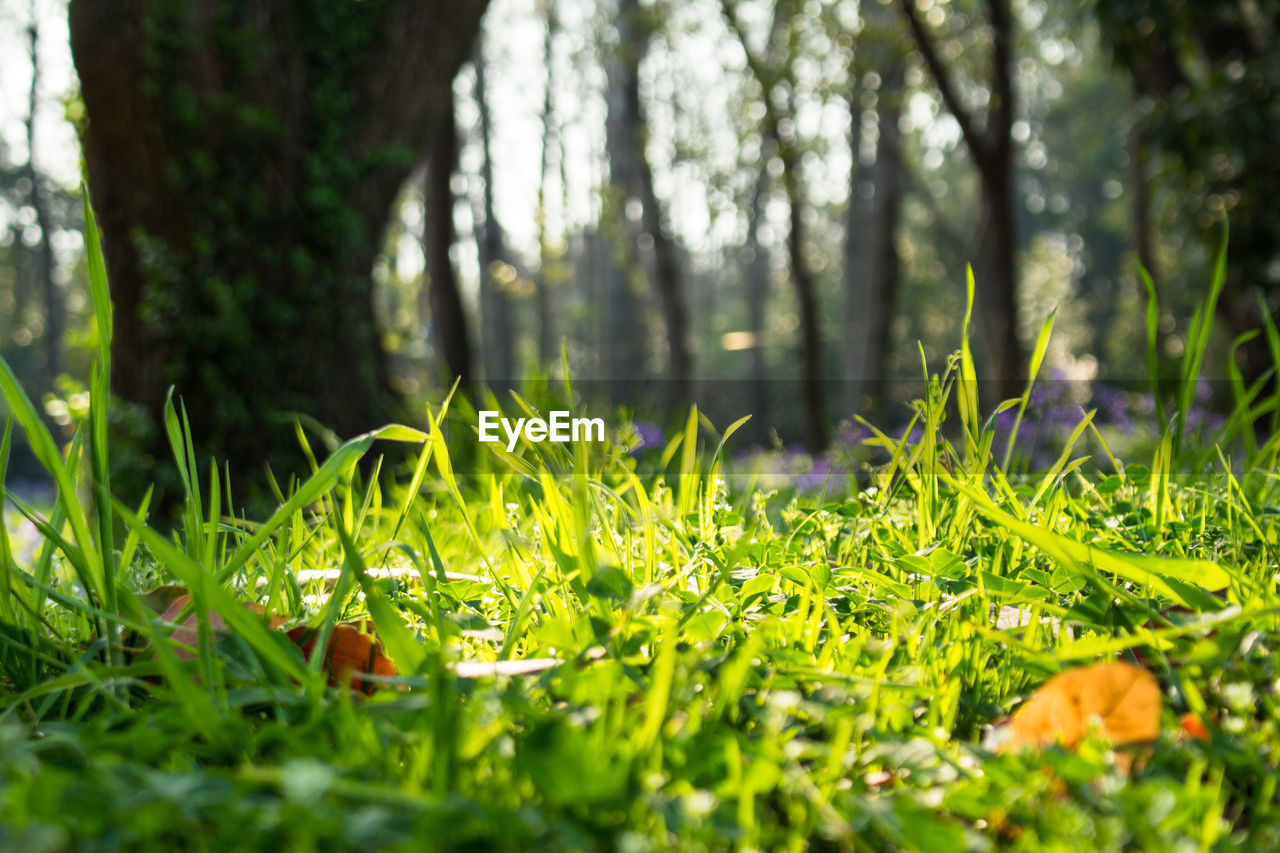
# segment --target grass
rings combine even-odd
[[[110,315],[94,226],[88,248],[101,345],[88,418],[67,448],[55,442],[5,366],[0,380],[15,420],[59,488],[47,514],[8,497],[42,532],[42,545],[24,556],[0,538],[0,847],[19,849],[781,849],[1280,849],[1280,675],[1277,651],[1280,549],[1280,439],[1255,434],[1277,411],[1266,385],[1235,384],[1239,405],[1211,444],[1193,443],[1185,431],[1189,394],[1176,395],[1153,451],[1140,459],[1116,459],[1086,414],[1056,463],[1035,473],[1017,470],[1017,425],[1003,444],[979,404],[967,340],[917,404],[918,438],[875,435],[865,483],[831,480],[820,494],[762,490],[725,460],[728,439],[694,413],[667,446],[637,458],[621,446],[522,445],[514,455],[494,449],[459,475],[433,410],[423,431],[395,425],[341,444],[279,497],[279,510],[260,523],[238,515],[223,471],[199,465],[180,403],[167,406],[166,423],[187,496],[171,532],[148,524],[149,508],[111,500],[104,391],[109,382]],[[1123,755],[1096,736],[1074,748],[1002,753],[988,748],[990,728],[1056,671],[1117,657],[1149,667],[1165,692],[1164,735]],[[325,634],[339,621],[368,615],[402,675],[370,697],[328,685],[319,656],[309,658],[242,603]],[[179,583],[191,591],[199,641],[183,650],[138,596],[159,583]],[[471,677],[458,661],[558,660],[540,673]],[[407,470],[362,472],[358,464],[389,440],[417,448]],[[1177,717],[1197,713],[1211,733],[1206,742],[1180,735]],[[1209,326],[1197,318],[1198,350],[1184,358],[1202,360]],[[1032,363],[1036,374],[1050,331],[1047,322]],[[1007,405],[1022,421],[1030,394]]]

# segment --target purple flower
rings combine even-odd
[[[850,423],[843,428],[835,438],[836,445],[845,448],[857,448],[864,441],[872,437],[873,433],[869,428],[860,423]]]
[[[640,439],[640,447],[653,447],[661,445],[665,443],[665,437],[660,426],[652,422],[634,421],[632,425],[634,430]]]
[[[911,429],[909,435],[906,430],[905,426],[899,429],[891,436],[895,442],[901,442],[904,435],[906,435],[908,446],[919,444],[923,437],[924,433],[924,427],[917,422]]]
[[[824,489],[827,485],[829,479],[837,480],[844,476],[844,468],[839,465],[832,465],[826,455],[815,456],[808,470],[795,476],[794,481],[797,490],[803,492],[812,492]]]
[[[1194,397],[1197,402],[1203,403],[1209,400],[1212,396],[1212,388],[1208,380],[1203,377],[1197,377],[1194,393]]]
[[[1210,411],[1199,406],[1193,406],[1187,411],[1186,420],[1186,428],[1189,433],[1199,432],[1203,436],[1213,435],[1225,425],[1226,420],[1222,415]]]

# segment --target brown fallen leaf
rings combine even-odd
[[[179,587],[161,587],[143,596],[144,601],[151,607],[151,602],[145,596],[153,596],[153,600],[158,602],[168,600],[167,607],[161,612],[160,617],[164,622],[176,623],[182,612],[191,600],[191,596]],[[187,616],[170,635],[170,639],[183,646],[195,647],[198,642],[198,616],[192,611]],[[210,609],[208,613],[209,628],[216,633],[226,633],[228,629],[225,621],[217,611]],[[181,659],[194,659],[195,655],[180,646],[174,646],[174,654]],[[246,607],[261,616],[265,616],[265,610],[259,604],[245,603]],[[271,617],[270,622],[271,628],[279,628],[285,621],[279,617]]]
[[[1162,696],[1155,678],[1145,669],[1123,662],[1109,662],[1064,672],[1053,677],[1039,688],[1014,713],[998,739],[1000,751],[1048,746],[1058,742],[1068,747],[1075,746],[1091,726],[1095,726],[1116,745],[1135,743],[1153,740],[1159,736]]]
[[[354,690],[370,693],[377,683],[363,679],[362,675],[390,676],[397,674],[394,665],[386,656],[380,643],[372,633],[372,625],[367,620],[363,623],[341,623],[335,626],[329,641],[325,662],[331,685],[338,686],[348,680]],[[159,613],[163,621],[178,624],[169,637],[174,642],[173,653],[180,659],[194,659],[195,655],[185,647],[194,648],[198,642],[198,617],[194,612],[188,613],[184,620],[177,622],[192,598],[183,587],[165,585],[139,596],[144,604]],[[302,625],[285,633],[300,647],[304,655],[309,656],[314,646],[316,630]],[[228,632],[226,622],[218,612],[211,610],[207,614],[210,628],[215,634]],[[245,607],[264,617],[265,609],[256,603],[245,603]],[[272,616],[268,622],[273,629],[280,629],[286,620]]]
[[[394,664],[385,654],[381,643],[373,634],[362,631],[360,624],[340,623],[335,625],[329,639],[324,663],[330,676],[330,685],[337,686],[349,680],[351,689],[370,694],[378,685],[361,677],[365,675],[392,676],[398,674]],[[310,656],[317,640],[317,630],[306,626],[300,626],[287,632],[289,638],[299,645],[305,656]]]

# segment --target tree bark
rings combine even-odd
[[[798,162],[793,152],[781,146],[782,151],[783,173],[782,178],[788,202],[789,216],[789,229],[787,239],[789,270],[796,293],[800,322],[801,366],[801,387],[803,404],[806,415],[806,445],[813,454],[825,450],[829,439],[821,380],[822,342],[818,320],[818,301],[815,278],[804,259],[805,235],[803,198],[799,187]]]
[[[642,155],[633,93],[639,85],[635,80],[639,59],[633,57],[637,47],[633,18],[638,7],[636,0],[620,0],[618,10],[618,43],[608,67],[606,141],[609,176],[602,226],[603,235],[610,249],[609,284],[607,295],[609,339],[605,343],[612,398],[616,402],[634,403],[631,391],[646,372],[646,320],[640,295],[645,272],[639,261],[636,240],[638,229],[632,219],[642,219],[643,203],[639,192]],[[635,203],[642,205],[640,211],[635,210]]]
[[[290,426],[275,415],[303,411],[346,436],[384,422],[395,410],[373,310],[371,273],[392,202],[446,115],[453,76],[469,52],[486,0],[381,0],[360,4],[330,4],[316,0],[73,0],[69,9],[71,42],[88,118],[83,150],[103,236],[116,314],[112,382],[117,395],[140,405],[155,425],[144,450],[165,459],[158,419],[167,390],[172,384],[185,399],[198,446],[241,471],[270,463],[296,470],[300,462]]]

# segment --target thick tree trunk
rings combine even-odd
[[[424,254],[426,258],[427,286],[432,317],[431,326],[436,347],[447,367],[449,381],[460,378],[462,390],[469,393],[473,391],[473,379],[471,338],[451,253],[455,242],[453,178],[457,166],[458,150],[457,130],[452,109],[441,123],[428,155],[425,180],[424,205],[427,212],[424,233]],[[452,94],[448,101],[453,106]]]
[[[291,468],[298,460],[290,426],[273,415],[304,411],[346,436],[379,424],[394,410],[373,310],[371,272],[391,205],[425,145],[446,115],[452,78],[470,50],[486,0],[389,0],[360,4],[275,0],[73,0],[70,7],[71,42],[89,120],[83,148],[104,240],[116,314],[113,360],[114,391],[156,419],[170,384],[184,397],[201,452],[213,452],[239,472],[271,461]],[[166,458],[157,419],[148,452]]]

